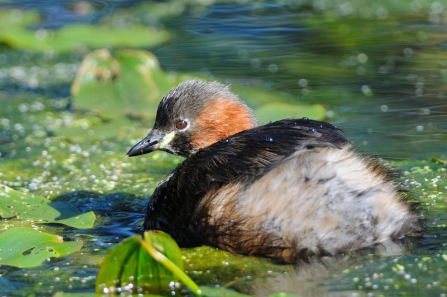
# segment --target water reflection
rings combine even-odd
[[[299,102],[321,103],[329,109],[329,116],[336,115],[331,120],[343,128],[360,151],[393,158],[422,158],[446,153],[443,143],[447,140],[447,90],[445,48],[442,44],[446,40],[447,27],[427,22],[426,15],[405,14],[392,17],[379,14],[361,18],[318,14],[311,8],[274,4],[246,4],[242,5],[227,4],[213,6],[199,14],[186,15],[167,25],[178,33],[173,43],[155,51],[164,68],[175,71],[195,71],[231,83],[253,84],[294,94]],[[361,15],[366,10],[358,10]]]
[[[137,5],[129,15],[122,11],[108,21],[117,26],[123,23],[140,23],[167,28],[173,35],[171,43],[153,50],[160,60],[164,69],[175,72],[191,72],[228,83],[260,86],[269,89],[287,92],[296,96],[296,101],[306,103],[322,103],[328,110],[328,119],[343,128],[360,151],[391,158],[425,158],[444,154],[443,142],[447,141],[447,64],[446,57],[447,15],[445,6],[437,1],[381,1],[372,3],[360,1],[296,1],[272,3],[254,2],[195,5],[174,2],[161,13],[149,8],[141,10]],[[26,51],[19,54],[0,55],[0,64],[14,66],[0,71],[0,82],[10,89],[21,88],[25,90],[43,88],[52,95],[66,96],[68,87],[61,82],[70,83],[77,66],[82,55],[78,53],[53,58],[70,64],[58,63],[55,67],[44,69],[45,73],[24,78],[23,66],[34,63],[40,66],[50,53],[38,55]],[[9,8],[30,8],[39,10],[46,20],[34,25],[33,29],[55,28],[75,22],[93,22],[106,18],[123,7],[130,10],[137,0],[89,4],[57,3],[49,6],[27,1],[6,2],[0,5]],[[243,98],[255,106],[257,98]],[[59,71],[61,65],[68,65],[64,71]],[[18,66],[10,59],[20,59]],[[52,77],[45,81],[42,76]]]
[[[328,120],[342,128],[360,151],[391,158],[423,158],[446,155],[447,131],[447,8],[439,1],[335,1],[303,1],[282,3],[264,3],[248,2],[241,4],[190,5],[177,17],[158,18],[148,12],[145,21],[167,28],[173,33],[172,42],[154,50],[165,70],[175,72],[191,72],[227,83],[256,86],[295,94],[295,102],[323,104],[327,110]],[[425,207],[427,232],[412,255],[377,259],[357,258],[350,262],[333,258],[327,264],[296,275],[291,273],[273,277],[265,284],[265,279],[259,279],[255,287],[261,297],[266,286],[273,292],[288,291],[305,295],[332,296],[356,294],[363,297],[373,288],[376,273],[383,282],[377,282],[385,295],[390,296],[388,279],[399,279],[403,289],[393,291],[396,296],[426,287],[439,297],[437,286],[445,277],[442,254],[447,241],[445,211],[440,210],[445,202],[445,188],[436,189],[426,184],[416,195],[440,193],[435,201]],[[72,53],[68,56],[12,51],[0,54],[0,89],[9,88],[48,94],[53,97],[67,97],[69,84],[82,57],[80,53]],[[67,231],[68,236],[80,236],[85,242],[88,251],[94,255],[95,249],[104,254],[106,248],[137,232],[143,211],[135,213],[133,208],[118,211],[113,200],[94,197],[91,209],[107,212],[112,220],[91,231]],[[38,26],[53,28],[72,22],[93,22],[115,10],[119,6],[129,6],[137,1],[94,2],[95,8],[91,15],[77,19],[58,1],[38,3],[24,0],[9,2],[16,7],[29,7],[38,9],[49,17]],[[2,289],[8,291],[24,286],[33,294],[34,278],[23,276],[23,270],[8,268],[16,273],[0,279]],[[84,264],[93,266],[87,275],[93,278],[98,265],[82,261],[86,255],[74,255],[70,260],[80,267],[71,267],[62,260],[54,260],[55,264],[78,273]],[[157,163],[147,160],[151,167],[138,171],[159,180],[163,177],[155,175]],[[25,68],[33,69],[35,65],[43,67],[34,69],[45,81],[32,76],[23,78]],[[86,284],[74,284],[75,289],[89,290],[93,289],[93,279]],[[419,283],[415,285],[405,278],[410,272],[420,276]],[[424,172],[419,175],[413,174],[412,178],[426,179],[443,173],[430,174]],[[407,262],[411,264],[404,273],[392,270]],[[50,278],[44,280],[44,288],[51,288],[55,283]],[[79,175],[90,176],[85,168],[79,165]],[[242,98],[252,105],[258,104],[255,98]],[[223,283],[213,274],[212,281],[202,283]],[[136,180],[134,175],[127,180],[129,187]],[[57,66],[44,68],[49,60]],[[371,283],[361,291],[351,290]],[[118,153],[119,148],[115,146],[107,149]],[[348,276],[340,276],[349,267]],[[334,273],[339,273],[338,278],[329,278]],[[96,159],[103,159],[104,155],[98,153]],[[121,177],[119,183],[124,184],[125,179]],[[227,277],[235,277],[232,271]],[[62,284],[60,290],[68,290]],[[29,84],[21,84],[25,79]],[[23,296],[23,291],[15,294]]]

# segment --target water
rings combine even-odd
[[[447,131],[446,117],[447,107],[447,66],[445,58],[446,43],[445,39],[446,25],[445,7],[439,2],[402,1],[371,3],[353,1],[340,4],[330,1],[292,1],[283,3],[258,3],[199,5],[183,8],[183,14],[166,20],[155,16],[148,10],[144,10],[143,22],[165,27],[174,34],[170,43],[152,50],[160,60],[162,67],[168,71],[197,73],[227,83],[247,85],[258,85],[265,88],[293,94],[299,103],[322,103],[328,110],[328,119],[341,127],[360,151],[379,155],[385,158],[425,158],[443,154]],[[73,5],[39,5],[24,1],[14,3],[14,7],[31,7],[39,10],[47,18],[36,27],[51,28],[75,22],[95,22],[124,6],[134,5],[134,1],[106,5],[94,2],[95,8],[90,14],[73,13]],[[66,78],[65,83],[55,85],[50,89],[64,96],[73,73]],[[116,19],[111,22],[131,22],[128,14]],[[14,81],[3,80],[7,87],[18,87]],[[72,54],[68,58],[78,62],[82,56]],[[256,104],[256,98],[243,98],[251,103]],[[139,10],[137,6],[130,14]]]
[[[259,296],[282,291],[311,296],[400,296],[404,294],[415,296],[447,294],[446,246],[447,242],[445,204],[447,189],[445,166],[429,161],[432,156],[446,159],[447,123],[447,7],[439,1],[351,1],[291,1],[274,3],[246,2],[170,6],[158,14],[137,1],[91,2],[90,13],[80,14],[73,8],[76,3],[15,1],[0,3],[4,7],[33,8],[46,16],[32,28],[57,28],[75,22],[95,23],[111,16],[111,22],[139,22],[166,28],[174,35],[169,43],[152,49],[167,72],[185,72],[231,84],[293,94],[293,103],[322,104],[326,109],[327,120],[341,128],[359,151],[396,161],[402,175],[401,182],[412,194],[426,216],[424,236],[394,254],[379,250],[331,258],[296,269],[286,266],[276,266],[266,261],[231,255],[206,247],[185,251],[189,274],[200,284],[224,284],[231,281],[235,289]],[[77,122],[77,113],[72,113],[68,90],[84,53],[78,52],[62,55],[15,50],[2,46],[0,50],[0,90],[12,95],[24,91],[35,99],[24,98],[22,103],[0,101],[4,119],[23,125],[6,129],[0,133],[1,181],[15,188],[74,203],[83,210],[94,210],[100,217],[97,228],[87,231],[54,229],[68,238],[81,238],[86,243],[82,253],[59,259],[54,259],[35,269],[1,268],[0,273],[1,294],[52,296],[57,291],[92,291],[98,267],[108,248],[138,231],[147,200],[156,185],[180,160],[158,153],[138,159],[125,159],[124,155],[134,140],[144,136],[141,123],[123,133],[115,133],[112,138],[91,137],[55,138],[51,134],[42,136],[40,126]],[[262,102],[259,98],[243,97],[251,106],[256,107]],[[51,97],[51,103],[41,98]]]
[[[195,71],[228,83],[258,84],[267,88],[294,94],[297,102],[323,103],[329,110],[328,116],[335,115],[333,121],[343,129],[360,151],[392,158],[424,158],[445,153],[447,125],[447,75],[445,55],[445,12],[440,22],[430,23],[427,19],[428,15],[397,14],[392,18],[347,16],[343,17],[334,13],[329,16],[303,5],[259,4],[247,4],[241,5],[225,4],[213,6],[198,15],[185,15],[169,26],[176,30],[177,36],[173,43],[154,51],[166,69],[176,71]],[[367,3],[359,11],[368,10]],[[256,101],[256,97],[247,99]]]

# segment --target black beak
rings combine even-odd
[[[127,152],[127,156],[131,157],[145,154],[160,149],[160,144],[165,136],[166,136],[166,134],[158,130],[153,129],[144,139],[140,141],[135,145]]]

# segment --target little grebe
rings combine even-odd
[[[226,87],[219,83],[195,80],[182,83],[164,96],[158,108],[154,127],[146,137],[129,150],[127,156],[135,156],[161,150],[187,158],[158,185],[149,201],[144,224],[145,229],[166,231],[184,248],[207,244],[238,254],[270,257],[282,262],[291,262],[311,254],[332,255],[358,249],[388,240],[418,233],[420,229],[418,217],[403,200],[395,185],[379,164],[350,150],[349,142],[337,127],[327,123],[306,119],[286,119],[260,126],[251,109]]]

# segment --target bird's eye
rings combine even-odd
[[[177,121],[175,125],[177,129],[181,130],[186,128],[187,126],[187,121],[183,120],[178,120],[180,121]]]

